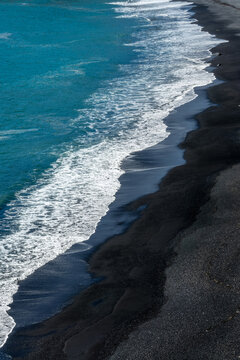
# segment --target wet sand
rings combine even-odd
[[[227,26],[231,19],[225,19],[226,15],[215,12],[215,2],[211,2],[211,9],[198,4],[195,17],[205,30],[229,41],[216,47],[212,52],[218,54],[212,61],[216,76],[225,82],[207,89],[209,99],[219,106],[212,106],[196,116],[200,127],[188,134],[181,146],[184,150],[185,164],[171,169],[161,182],[159,190],[132,203],[130,208],[137,209],[142,205],[148,205],[141,215],[124,234],[113,237],[100,247],[90,259],[90,270],[103,279],[85,290],[75,298],[73,303],[57,315],[41,324],[17,331],[7,344],[5,349],[17,359],[81,359],[88,360],[113,359],[237,359],[240,355],[239,335],[240,331],[239,315],[240,255],[238,213],[240,201],[240,60],[240,38],[237,34],[237,25]],[[239,11],[231,4],[225,5],[218,2],[217,6],[226,7]]]

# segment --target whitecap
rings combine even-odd
[[[40,130],[36,128],[32,128],[34,129],[14,129],[4,130],[0,131],[0,135],[4,136],[5,135],[14,135],[21,134],[29,132],[34,132]]]
[[[8,40],[12,35],[12,33],[4,32],[5,33],[0,33],[0,40]]]

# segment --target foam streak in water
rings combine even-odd
[[[0,40],[8,40],[11,36],[13,34],[6,32],[4,33],[0,33]]]

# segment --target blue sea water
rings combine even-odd
[[[74,243],[87,241],[101,218],[107,211],[119,186],[119,177],[122,173],[121,161],[133,152],[154,145],[169,135],[163,120],[173,109],[195,97],[194,87],[204,85],[213,80],[213,75],[205,71],[206,65],[204,59],[210,56],[208,49],[218,42],[191,20],[191,6],[184,2],[173,3],[167,0],[142,0],[111,3],[105,0],[48,0],[2,1],[0,3],[0,227],[0,344],[3,344],[14,325],[13,319],[6,312],[18,287],[17,281],[25,278],[35,270],[67,249]]]
[[[58,158],[59,153],[65,150],[67,144],[72,143],[76,137],[82,136],[86,138],[93,130],[87,127],[85,122],[79,121],[77,125],[71,123],[70,119],[77,117],[79,109],[84,108],[84,102],[100,85],[101,81],[113,78],[118,70],[118,65],[128,63],[133,57],[131,49],[122,45],[129,40],[128,21],[118,21],[109,14],[114,11],[105,2],[83,1],[41,1],[21,2],[21,1],[1,2],[0,7],[1,16],[0,27],[1,69],[0,107],[1,127],[0,133],[1,147],[1,174],[0,205],[2,209],[18,190],[35,182],[37,177],[54,161]]]

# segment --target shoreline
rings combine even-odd
[[[184,104],[171,113],[165,120],[167,127],[171,132],[169,136],[161,142],[151,147],[135,153],[124,161],[123,167],[125,172],[121,177],[121,186],[116,195],[116,199],[110,206],[109,212],[102,218],[95,232],[86,243],[75,244],[64,253],[35,271],[20,283],[19,291],[14,296],[14,300],[9,313],[15,316],[19,314],[20,318],[17,316],[18,327],[23,327],[22,316],[26,322],[29,316],[33,321],[33,316],[35,312],[42,313],[46,319],[50,317],[48,311],[52,304],[52,298],[56,305],[56,310],[53,310],[53,315],[62,310],[75,295],[76,291],[74,289],[79,283],[83,284],[77,292],[77,294],[85,288],[89,286],[95,281],[86,269],[88,261],[98,249],[107,241],[117,235],[123,235],[129,228],[134,221],[140,217],[145,208],[144,204],[134,208],[133,204],[144,197],[154,194],[157,190],[159,186],[159,179],[163,179],[168,171],[176,166],[184,164],[183,151],[177,144],[183,141],[186,133],[196,128],[196,120],[192,117],[199,111],[206,108],[210,104],[205,95],[206,90],[211,84],[196,89],[197,97],[193,100]],[[48,292],[52,293],[53,286],[56,286],[56,291],[52,294],[45,296]],[[72,273],[78,273],[79,277],[72,278]],[[57,295],[58,287],[58,282],[61,287],[61,292]],[[50,277],[50,280],[44,282],[44,276]],[[41,322],[41,317],[39,320],[34,318],[34,322]],[[128,172],[128,169],[136,169],[132,171]],[[22,301],[25,307],[21,308]],[[23,308],[28,308],[25,313]],[[132,188],[136,183],[136,189]],[[34,296],[37,291],[38,297]],[[65,293],[66,298],[64,299],[63,293]],[[78,264],[79,260],[83,264]]]
[[[169,114],[164,120],[167,127],[171,132],[169,136],[161,142],[149,148],[134,153],[124,161],[123,167],[125,172],[121,177],[121,186],[117,193],[116,200],[112,203],[108,214],[103,217],[95,232],[86,243],[75,244],[67,251],[37,270],[27,278],[20,282],[19,290],[14,296],[14,301],[9,312],[17,322],[17,325],[9,336],[14,338],[14,333],[23,328],[35,328],[29,321],[38,324],[56,315],[71,304],[76,295],[98,280],[94,278],[87,268],[89,258],[107,241],[115,236],[118,230],[120,236],[124,234],[135,220],[140,217],[145,205],[140,206],[136,208],[132,207],[133,203],[146,196],[154,194],[159,186],[159,179],[163,178],[168,171],[176,166],[184,164],[183,151],[178,145],[185,137],[186,133],[197,128],[197,123],[194,117],[196,113],[208,107],[210,103],[206,96],[206,90],[211,84],[195,88],[196,98],[182,105]],[[219,83],[215,78],[214,83]],[[128,201],[131,196],[133,201]],[[137,188],[133,189],[136,183]],[[46,276],[48,280],[44,280]]]
[[[197,124],[194,115],[211,105],[205,94],[206,90],[212,83],[194,88],[195,98],[174,109],[163,121],[169,132],[169,136],[159,143],[151,147],[133,153],[125,159],[122,165],[124,173],[120,178],[121,186],[115,196],[115,201],[110,205],[108,213],[102,218],[95,232],[87,242],[76,244],[53,260],[38,269],[21,282],[18,290],[15,294],[9,312],[17,323],[10,337],[18,330],[46,320],[55,315],[71,303],[76,295],[98,280],[87,271],[88,260],[95,251],[108,239],[118,234],[123,234],[140,215],[145,205],[133,210],[130,204],[148,194],[152,194],[158,190],[160,180],[165,176],[169,169],[184,163],[183,150],[177,145],[184,140],[186,133],[196,128]],[[207,61],[205,61],[206,71],[212,73]],[[210,59],[210,51],[206,59]],[[215,78],[214,83],[219,83]]]
[[[159,191],[133,202],[132,207],[136,209],[143,205],[148,204],[141,217],[122,235],[118,235],[101,245],[100,249],[90,259],[91,271],[107,278],[80,294],[70,306],[42,325],[24,330],[13,337],[28,338],[33,336],[32,342],[38,341],[41,350],[27,358],[55,358],[62,359],[66,358],[62,350],[63,346],[70,359],[79,358],[78,350],[80,341],[83,341],[84,359],[103,359],[109,356],[118,343],[139,324],[157,314],[159,309],[164,302],[165,269],[172,263],[176,236],[185,228],[189,227],[194,221],[200,208],[207,200],[215,181],[216,175],[225,168],[239,162],[240,158],[238,144],[232,144],[231,134],[231,125],[228,126],[229,134],[224,126],[224,111],[216,107],[212,107],[197,116],[198,120],[202,126],[196,130],[188,134],[181,147],[185,149],[186,164],[170,170],[161,183]],[[207,90],[211,100],[229,108],[232,104],[232,87],[227,87],[226,83],[214,86]],[[215,69],[215,75],[223,79],[225,75],[221,66]],[[229,94],[226,105],[219,88],[224,88],[224,93]],[[223,53],[230,43],[225,43],[216,47]],[[232,117],[233,121],[239,112],[236,104]],[[198,16],[205,16],[204,11],[198,6]],[[226,137],[226,145],[224,149],[218,147]],[[214,66],[220,60],[216,58],[212,60]],[[233,71],[227,72],[228,76],[235,76]],[[59,329],[52,335],[46,335],[55,329]],[[28,347],[31,343],[31,338],[24,345]],[[220,123],[224,129],[214,127]],[[98,340],[92,343],[88,341],[93,338]],[[229,37],[234,36],[229,29]],[[143,248],[138,250],[139,242]],[[219,111],[217,119],[215,114]],[[205,146],[209,147],[204,151]],[[91,309],[89,304],[93,304]],[[74,319],[78,316],[79,320]]]

